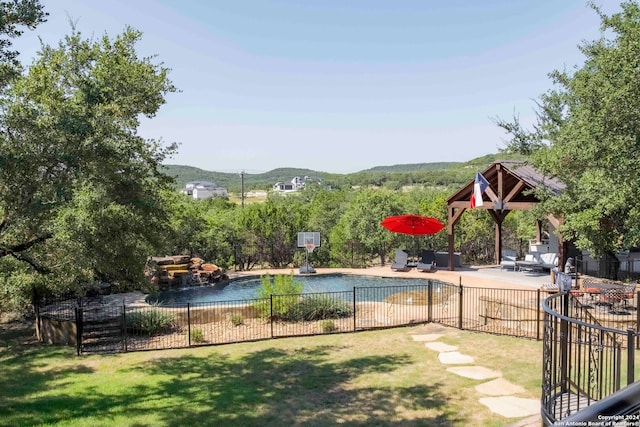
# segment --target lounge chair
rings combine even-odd
[[[396,249],[395,259],[390,268],[394,271],[408,271],[412,268],[408,264],[408,253],[405,251],[400,249]]]
[[[423,272],[432,272],[436,270],[436,258],[435,251],[431,250],[423,250],[422,255],[420,261],[416,264],[416,269]]]

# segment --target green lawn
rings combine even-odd
[[[424,333],[425,329],[440,328],[446,333],[441,342],[458,345],[462,353],[476,356],[479,365],[502,371],[505,378],[527,389],[521,397],[539,398],[540,390],[542,343],[529,340],[460,331],[435,325],[426,325],[397,329],[274,340],[188,349],[77,357],[73,348],[42,345],[27,338],[31,331],[2,331],[0,337],[0,425],[141,426],[165,425],[178,426],[200,425],[233,426],[502,426],[518,421],[492,414],[478,399],[474,386],[483,382],[463,378],[446,371],[437,358],[437,354],[411,338],[412,333]]]

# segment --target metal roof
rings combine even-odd
[[[503,166],[512,174],[528,184],[533,188],[542,187],[546,187],[555,194],[560,194],[566,187],[566,185],[555,178],[548,177],[544,175],[537,169],[526,162],[508,161],[498,161]]]

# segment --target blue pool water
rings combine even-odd
[[[293,281],[303,283],[303,294],[353,291],[354,287],[371,289],[358,289],[359,300],[367,300],[374,301],[383,299],[394,291],[393,287],[424,287],[430,282],[426,279],[400,278],[390,278],[367,276],[335,274],[329,275],[305,276],[295,276]],[[148,302],[156,302],[168,305],[205,302],[232,301],[258,299],[258,289],[261,285],[259,277],[250,279],[237,279],[224,283],[220,283],[210,286],[167,290],[162,292],[155,298],[148,298]],[[374,288],[388,288],[389,289],[376,289]]]

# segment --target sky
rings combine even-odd
[[[495,118],[510,119],[516,114],[525,126],[535,122],[535,100],[553,86],[548,74],[555,69],[572,69],[584,62],[578,45],[599,37],[599,17],[583,0],[232,0],[41,0],[49,14],[48,21],[14,42],[23,62],[29,65],[39,50],[40,40],[53,46],[71,31],[71,21],[86,38],[115,37],[128,25],[144,33],[137,52],[171,69],[169,77],[180,91],[169,95],[155,118],[142,121],[139,133],[144,137],[179,143],[178,153],[164,163],[193,166],[209,171],[259,173],[282,167],[304,168],[329,173],[351,173],[378,166],[438,162],[464,162],[483,155],[497,153],[509,136],[495,124]],[[604,0],[598,2],[608,14],[619,10],[619,2]]]

